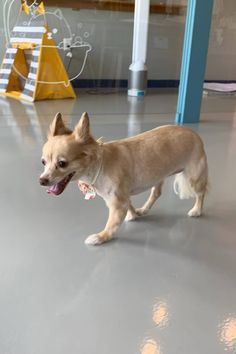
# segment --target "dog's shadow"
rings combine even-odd
[[[147,215],[138,217],[138,218],[132,221],[124,221],[122,225],[113,238],[109,242],[104,243],[102,247],[108,250],[109,248],[116,249],[124,246],[146,247],[158,250],[169,250],[173,247],[182,249],[191,243],[206,237],[204,230],[204,224],[212,221],[213,216],[206,214],[196,218],[190,217],[183,213],[182,209],[172,214],[169,213],[165,210],[154,211]],[[97,251],[97,247],[93,247],[94,251]]]
[[[194,219],[182,214],[177,214],[173,215],[162,213],[156,214],[151,214],[137,218],[135,221],[125,222],[119,233],[118,238],[114,238],[114,242],[119,241],[120,243],[133,244],[143,246],[148,243],[152,245],[154,248],[160,246],[160,243],[169,242],[177,244],[189,241],[194,235],[197,230],[197,225],[201,218]],[[203,215],[201,219],[205,218]]]

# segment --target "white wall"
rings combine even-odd
[[[80,79],[127,79],[128,67],[131,62],[132,47],[133,13],[88,10],[74,11],[70,9],[62,9],[63,14],[70,24],[73,33],[82,36],[86,34],[86,40],[92,45],[93,49],[89,56],[85,69]],[[185,15],[176,16],[151,15],[149,29],[148,58],[149,79],[178,79],[180,67],[185,19]],[[236,80],[236,0],[215,0],[214,13],[211,34],[209,51],[206,75],[206,79],[215,80]],[[80,69],[84,55],[83,51],[75,49],[74,54],[70,67],[70,75],[76,74]],[[0,22],[0,39],[2,44],[0,48],[0,57],[2,58],[5,49],[4,42],[3,20],[1,15]],[[15,1],[15,8],[10,18],[12,26],[15,22],[18,11],[19,1]],[[0,14],[3,14],[2,9],[5,0],[0,3]],[[52,28],[55,24],[50,19],[49,24]],[[56,26],[61,26],[57,22]],[[49,8],[51,12],[54,9]]]

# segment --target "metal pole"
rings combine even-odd
[[[128,96],[144,96],[146,91],[147,83],[147,69],[146,62],[147,52],[148,30],[149,19],[150,5],[150,0],[135,0],[134,26],[133,39],[133,46],[132,63],[129,67],[129,79]]]

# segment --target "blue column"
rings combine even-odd
[[[176,117],[176,123],[180,124],[189,123],[195,123],[199,122],[203,87],[209,39],[213,6],[214,0],[188,0],[188,5],[186,22],[184,39],[184,43],[180,79],[179,92]]]

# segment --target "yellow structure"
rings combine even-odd
[[[54,40],[47,34],[50,32],[45,22],[45,25],[36,25],[34,24],[14,27],[10,39],[10,45],[7,50],[0,71],[0,94],[32,102],[36,100],[51,99],[72,98],[76,97],[74,90],[70,82]],[[24,0],[21,8],[28,16],[30,12],[26,2]],[[36,9],[41,14],[45,12],[43,2]]]

